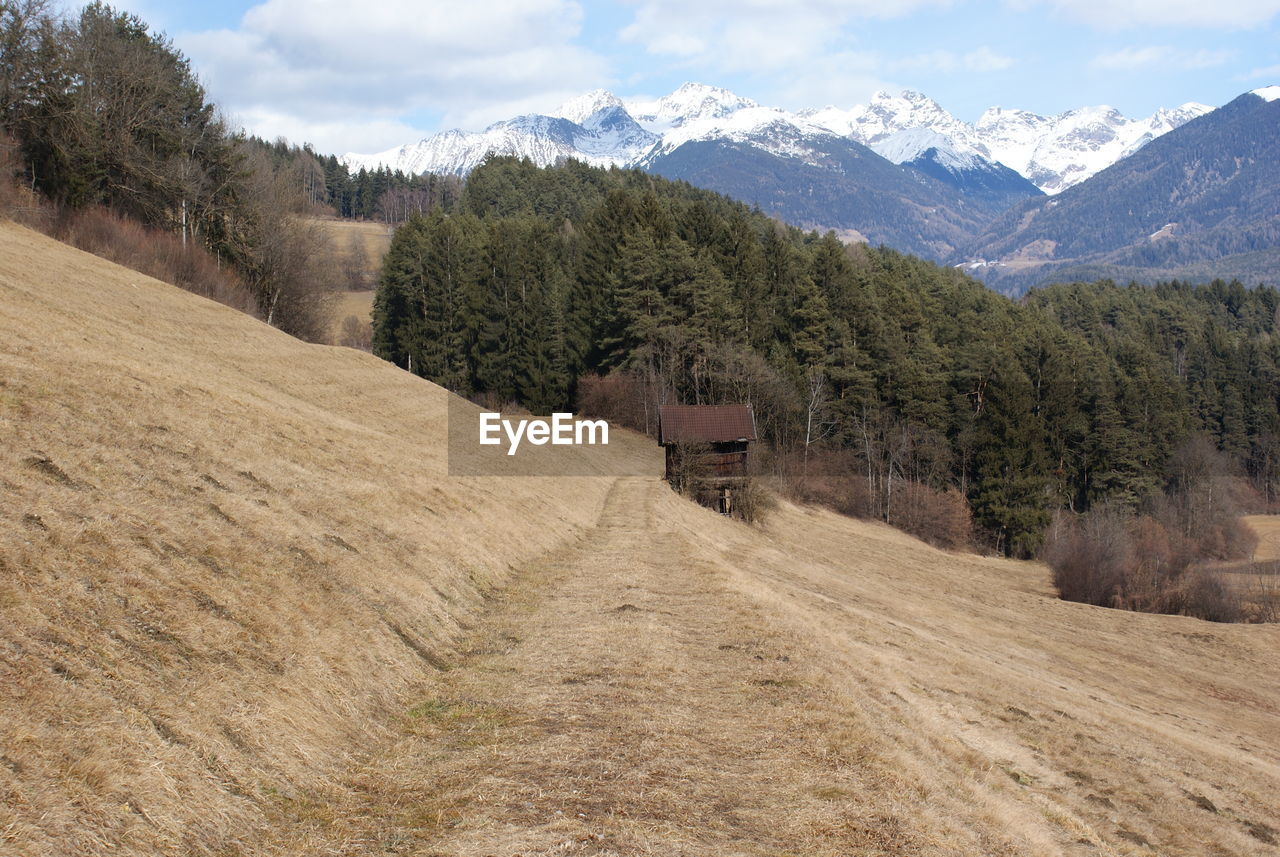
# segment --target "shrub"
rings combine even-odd
[[[882,518],[880,508],[869,484],[862,461],[856,454],[846,450],[810,451],[807,462],[794,453],[779,464],[786,476],[784,480],[787,495],[799,502],[821,505],[839,513],[862,519],[880,519],[933,545],[947,549],[962,549],[972,544],[973,527],[969,504],[963,494],[954,488],[941,490],[920,482],[902,479],[892,480],[892,501],[887,518]]]
[[[820,505],[851,517],[867,519],[875,516],[869,488],[858,466],[858,459],[853,453],[843,450],[812,450],[806,463],[796,453],[778,460],[778,468],[784,475],[785,494],[798,502]]]
[[[146,226],[137,221],[99,207],[76,210],[65,208],[60,210],[44,230],[52,237],[88,252],[139,272],[251,314],[254,306],[252,297],[242,281],[196,241],[183,242],[180,236],[160,229]]]
[[[1247,614],[1243,602],[1221,572],[1206,565],[1199,549],[1202,541],[1186,537],[1150,516],[1130,516],[1108,508],[1100,508],[1080,517],[1061,512],[1050,527],[1041,556],[1051,569],[1054,584],[1062,599],[1148,613],[1180,614],[1217,622],[1243,622]]]
[[[1050,526],[1042,552],[1042,558],[1051,568],[1054,584],[1062,599],[1102,606],[1117,606],[1122,597],[1126,575],[1133,566],[1133,546],[1121,515],[1109,509],[1099,509],[1081,518],[1060,512]]]
[[[758,477],[751,477],[733,491],[733,503],[731,514],[749,524],[759,524],[777,504],[776,498],[761,482]]]
[[[1159,612],[1177,613],[1215,622],[1240,622],[1244,620],[1245,614],[1243,602],[1220,571],[1203,566],[1197,566],[1189,571],[1178,587],[1171,595],[1168,609]]]
[[[923,483],[904,481],[899,485],[889,523],[935,546],[947,549],[963,549],[971,543],[972,523],[970,509],[966,498],[956,489],[939,490]]]
[[[353,314],[345,317],[342,324],[338,344],[344,346],[366,351],[372,351],[372,324],[368,321]]]
[[[647,434],[655,434],[657,429],[657,416],[653,409],[647,406],[647,397],[642,379],[630,373],[616,371],[604,376],[592,374],[579,377],[577,387],[577,398],[578,412],[583,415],[607,420],[610,424],[622,426]]]
[[[1280,622],[1280,561],[1253,562],[1240,571],[1252,574],[1243,598],[1243,608],[1248,622]]]
[[[1197,540],[1198,552],[1202,557],[1223,560],[1236,560],[1250,558],[1257,546],[1258,540],[1256,533],[1236,516],[1215,521],[1201,531]]]

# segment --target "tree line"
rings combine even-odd
[[[162,243],[165,260],[150,259],[141,266],[157,273],[207,268],[225,283],[217,288],[196,288],[204,293],[243,291],[250,309],[275,326],[307,339],[327,336],[326,296],[334,268],[325,238],[302,218],[311,210],[305,176],[224,122],[183,56],[164,35],[152,32],[141,18],[96,1],[68,15],[57,14],[50,0],[0,0],[0,134],[7,173],[0,183],[15,183],[30,192],[41,210],[26,219],[56,236],[95,249],[101,246],[125,262],[145,255],[145,244]],[[176,249],[162,236],[175,236]]]
[[[462,180],[455,176],[425,173],[412,175],[383,166],[372,170],[362,167],[353,173],[348,166],[334,155],[319,155],[309,144],[297,145],[282,139],[271,142],[251,137],[251,142],[270,157],[277,167],[291,172],[299,190],[311,204],[326,208],[336,216],[349,219],[376,220],[391,224],[402,223],[414,214],[424,214],[436,209],[449,211],[455,208],[461,196]]]
[[[838,491],[857,495],[860,509],[891,521],[921,488],[963,499],[983,540],[1004,553],[1029,556],[1039,548],[1056,510],[1082,511],[1103,504],[1136,510],[1163,494],[1178,446],[1201,434],[1234,459],[1268,500],[1280,489],[1280,351],[1277,291],[1228,283],[1122,287],[1110,282],[1053,286],[1013,302],[958,272],[883,247],[845,246],[834,235],[799,231],[719,195],[636,171],[596,169],[572,162],[545,170],[513,158],[492,158],[469,176],[456,206],[409,218],[393,238],[375,303],[374,352],[464,395],[521,404],[538,413],[591,401],[625,411],[642,429],[659,403],[750,402],[779,465],[801,475],[839,470]]]

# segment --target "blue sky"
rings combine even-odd
[[[580,0],[368,0],[361,4],[331,0],[268,0],[194,4],[177,0],[124,0],[118,3],[172,37],[232,119],[262,136],[312,142],[322,151],[379,151],[445,128],[473,129],[524,112],[548,111],[570,96],[601,86],[624,96],[661,96],[689,80],[719,85],[768,105],[787,108],[864,103],[876,89],[916,88],[962,119],[972,121],[991,105],[1049,114],[1084,105],[1108,104],[1133,117],[1193,100],[1218,106],[1246,90],[1280,82],[1280,0],[1005,0],[1001,2],[930,0],[630,0],[615,3]]]

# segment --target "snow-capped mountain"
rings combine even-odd
[[[549,115],[566,119],[578,124],[583,124],[588,118],[602,110],[613,108],[625,108],[623,101],[615,95],[603,89],[596,89],[565,102]]]
[[[991,108],[984,113],[973,127],[977,137],[996,160],[1015,169],[1047,193],[1053,194],[1079,183],[1130,154],[1157,137],[1213,109],[1206,105],[1190,102],[1174,109],[1162,109],[1146,119],[1133,120],[1106,106],[1079,108],[1049,118],[1025,111]]]
[[[760,107],[756,102],[739,96],[725,89],[698,83],[685,83],[671,94],[652,101],[636,99],[626,103],[629,112],[641,125],[654,132],[661,134],[673,128],[679,128],[694,121],[723,119],[741,110]]]
[[[722,114],[712,114],[684,120],[668,129],[661,137],[660,141],[642,161],[643,165],[690,142],[717,140],[738,143],[747,143],[772,154],[812,161],[815,151],[828,139],[840,136],[831,130],[807,121],[795,115],[779,109],[752,105]]]
[[[957,119],[930,98],[916,92],[876,93],[867,104],[844,109],[831,106],[794,113],[761,105],[725,89],[689,82],[670,94],[653,100],[624,100],[605,90],[595,90],[566,102],[549,115],[528,115],[496,123],[480,132],[446,131],[396,149],[372,155],[348,154],[344,159],[351,168],[387,166],[408,172],[467,173],[491,153],[526,157],[543,166],[571,157],[596,165],[644,166],[690,142],[721,140],[754,146],[770,153],[815,165],[832,135],[863,143],[894,163],[945,171],[963,184],[967,170],[995,177],[1004,165],[1050,195],[1074,185],[1140,148],[1152,139],[1212,109],[1194,102],[1135,121],[1108,107],[1087,107],[1048,117],[1021,110],[991,108],[974,124]]]
[[[831,105],[818,110],[801,112],[811,120],[872,146],[902,131],[912,129],[925,129],[936,132],[954,143],[965,143],[973,147],[976,142],[970,126],[954,117],[933,100],[918,92],[907,90],[896,96],[883,91],[875,93],[868,104],[855,106],[845,111]]]
[[[857,139],[898,164],[913,160],[923,132],[933,132],[962,159],[971,162],[974,156],[1012,168],[1047,193],[1054,194],[1089,177],[1141,147],[1145,143],[1214,108],[1192,102],[1171,110],[1162,109],[1146,119],[1131,120],[1110,107],[1087,107],[1048,117],[1026,111],[991,108],[973,125],[957,119],[931,99],[918,92],[905,91],[898,95],[878,91],[867,104],[844,110],[832,107],[802,112],[809,120]]]
[[[1166,132],[1090,178],[1049,199],[1028,198],[999,215],[961,254],[964,268],[1004,291],[1015,291],[1049,280],[1097,279],[1104,276],[1119,280],[1239,278],[1242,282],[1274,282],[1280,252],[1280,90],[1275,85],[1245,93],[1224,106]]]
[[[570,157],[597,166],[627,165],[638,162],[660,139],[636,123],[617,99],[589,99],[585,96],[565,106],[579,119],[533,114],[495,123],[481,132],[446,131],[396,149],[371,155],[347,154],[343,160],[353,169],[386,166],[409,173],[467,174],[492,153],[526,158],[545,166]],[[596,108],[584,117],[584,109]]]

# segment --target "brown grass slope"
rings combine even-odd
[[[0,224],[0,687],[0,850],[2,854],[226,853],[251,835],[271,801],[314,788],[374,744],[409,687],[435,675],[471,614],[514,567],[570,539],[596,519],[609,483],[604,479],[448,479],[442,447],[445,393],[366,354],[300,343],[247,317],[9,224]]]
[[[300,345],[248,320],[8,226],[0,229],[0,418],[5,440],[0,458],[0,677],[7,692],[0,701],[0,853],[8,854],[673,855],[1273,855],[1280,852],[1280,629],[1125,613],[1057,601],[1043,566],[940,552],[891,529],[785,503],[757,530],[683,502],[655,478],[450,480],[441,469],[443,393],[358,353]],[[621,457],[652,456],[649,446],[622,450]]]
[[[1277,852],[1280,702],[1277,628],[1212,625],[1193,619],[1132,614],[1061,602],[1051,594],[1043,566],[940,552],[888,528],[784,503],[761,533],[688,505],[654,479],[618,481],[597,527],[565,550],[527,568],[468,639],[463,660],[402,716],[399,737],[344,779],[283,809],[264,854],[588,855],[1269,855]]]

